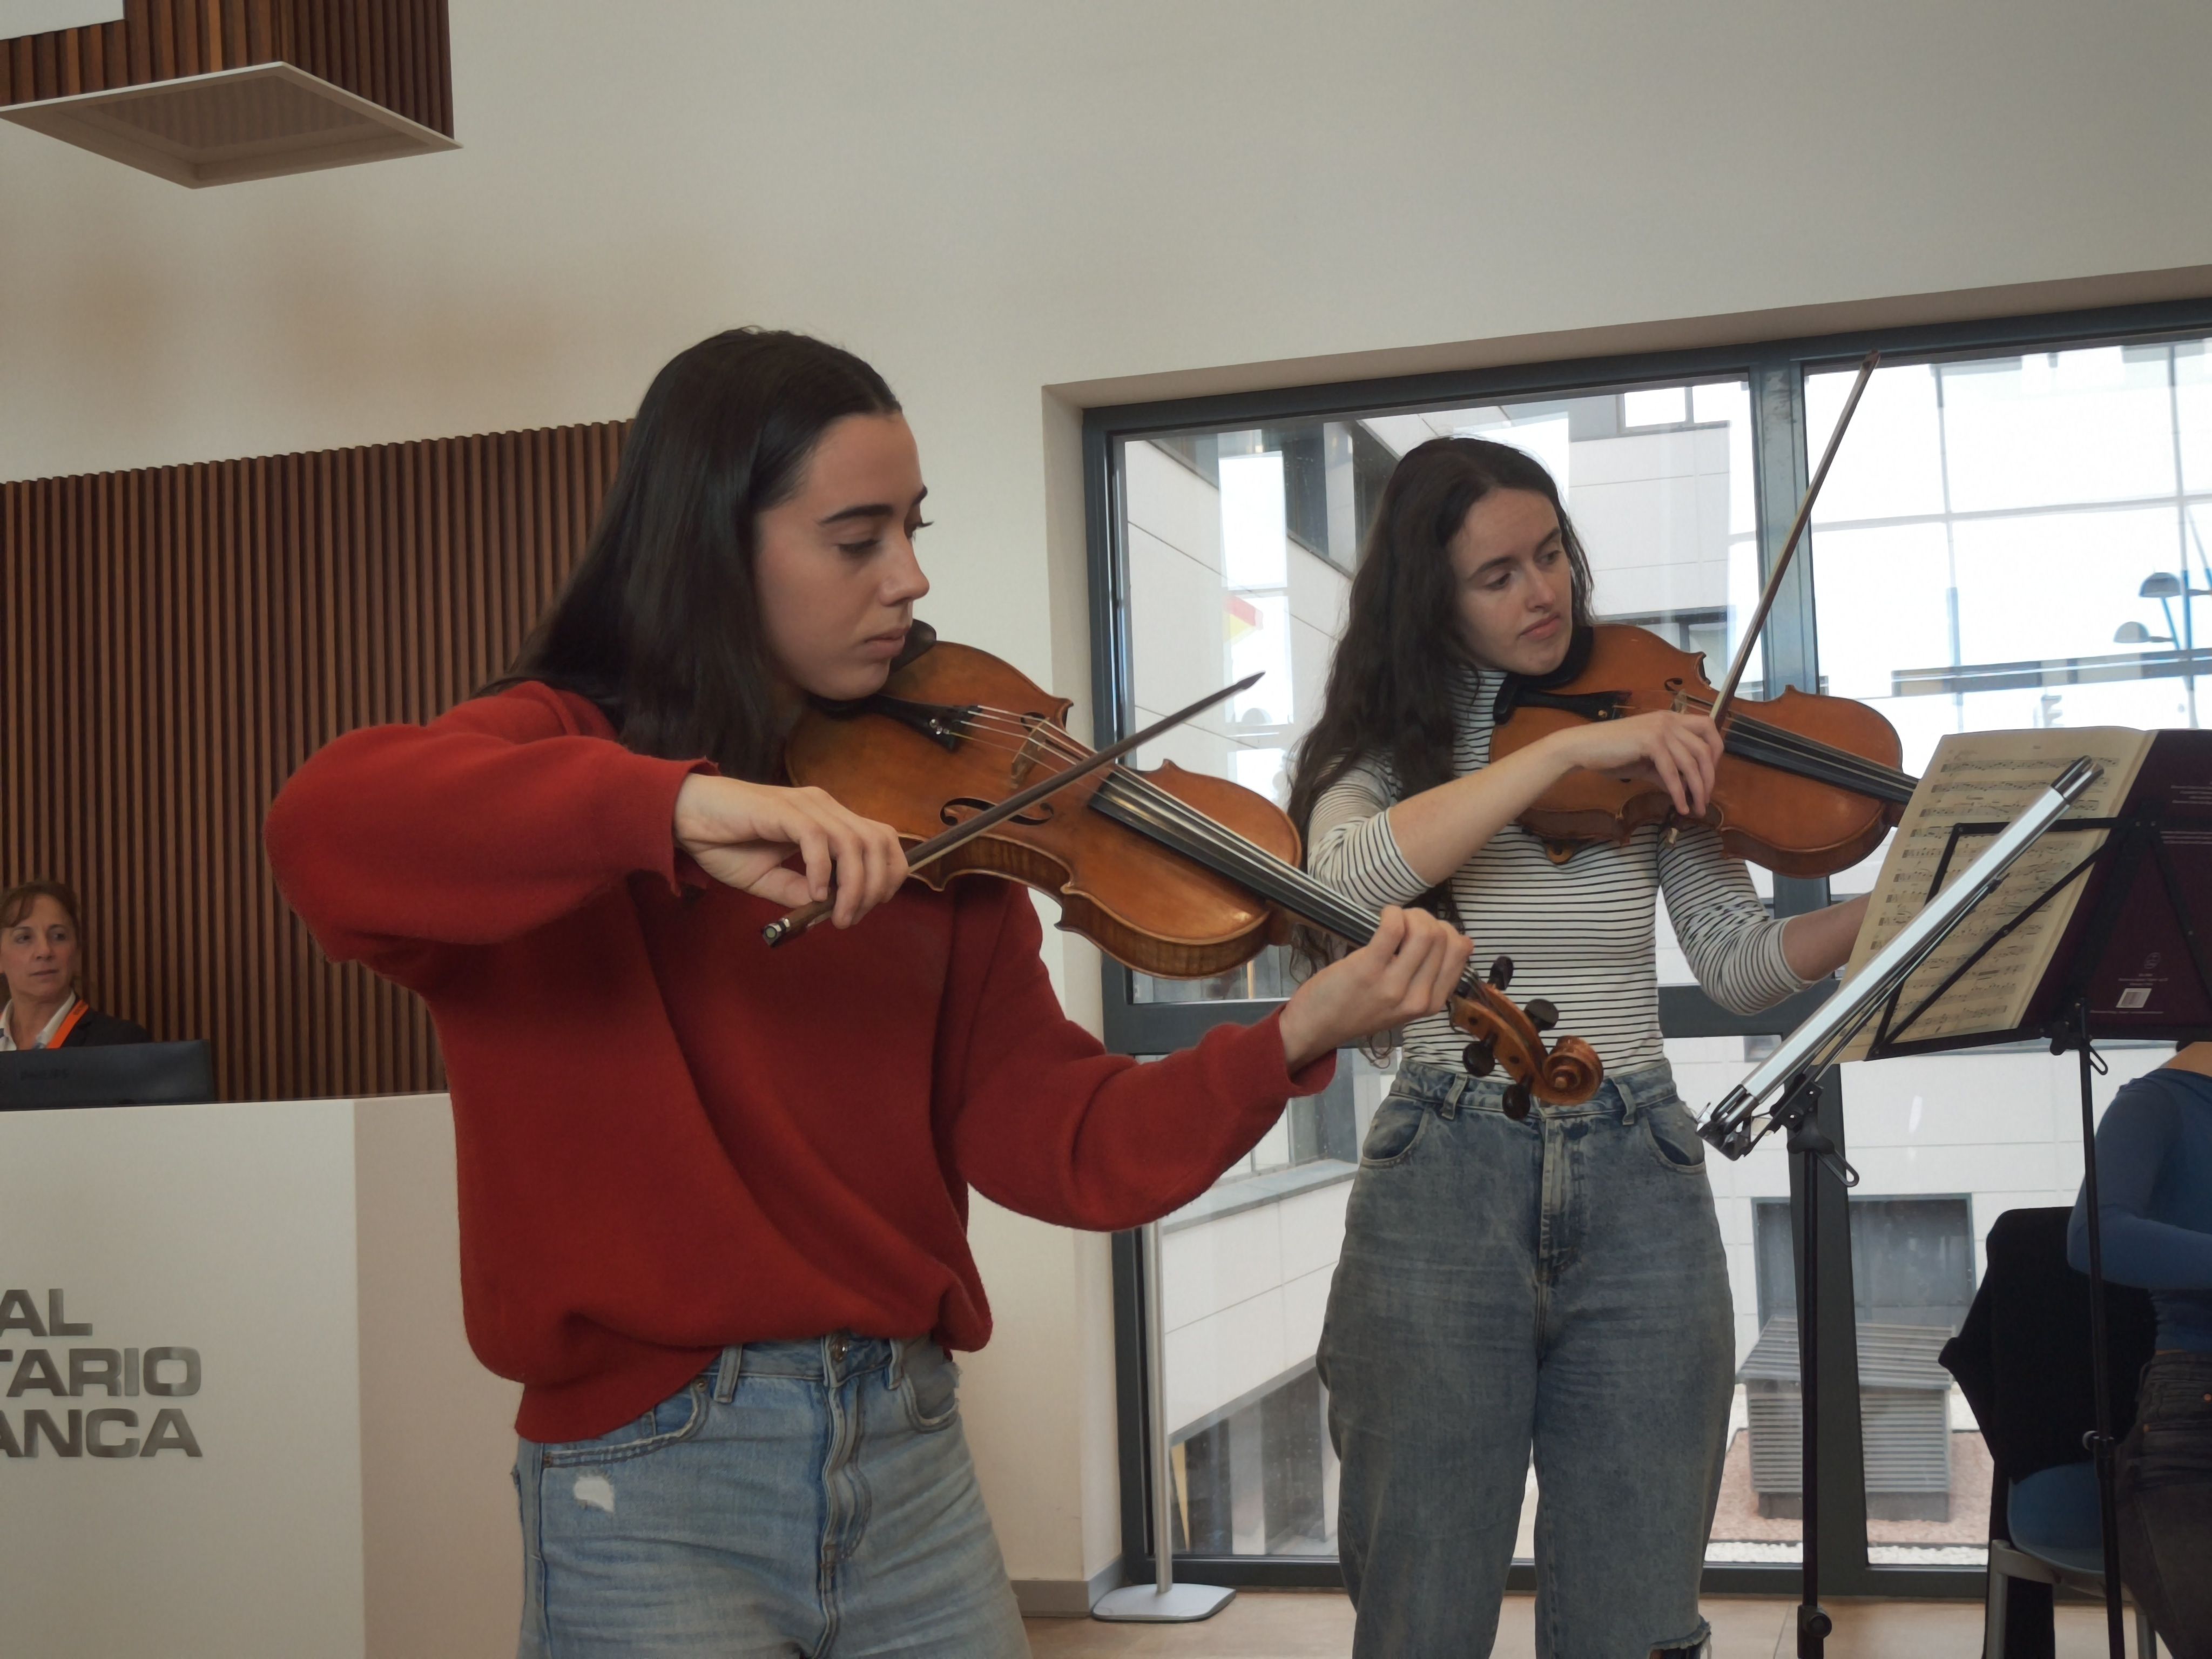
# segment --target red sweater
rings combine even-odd
[[[1111,1054],[1061,1012],[1038,953],[1041,929],[1029,896],[1002,879],[961,879],[939,896],[913,884],[852,930],[820,929],[771,956],[758,934],[780,908],[710,881],[673,846],[672,805],[685,777],[710,767],[632,754],[587,702],[533,685],[465,703],[429,726],[364,729],[332,743],[301,768],[271,809],[265,839],[281,886],[330,956],[362,962],[422,997],[433,1014],[448,1072],[456,1129],[465,1316],[472,1348],[489,1369],[525,1383],[518,1431],[544,1442],[605,1433],[676,1390],[726,1344],[852,1331],[981,1347],[991,1316],[964,1231],[969,1186],[1009,1208],[1060,1224],[1100,1230],[1133,1226],[1187,1202],[1257,1140],[1291,1096],[1325,1087],[1334,1060],[1289,1075],[1276,1023],[1217,1028],[1196,1048],[1146,1066]]]

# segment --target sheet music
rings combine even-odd
[[[2120,726],[1953,734],[1942,739],[1889,846],[1844,977],[1848,979],[1920,912],[1954,823],[2010,822],[2076,757],[2088,756],[2100,772],[2067,816],[2076,818],[2112,816],[2120,808],[2150,747],[2151,733]],[[2083,886],[2079,879],[1999,945],[1900,1036],[1906,1042],[2013,1029],[2019,1024],[2057,946]],[[1994,890],[1909,978],[1895,1006],[1899,1022],[1984,941],[2104,842],[2106,831],[2052,831],[2029,848]],[[1962,836],[1944,876],[1946,888],[1988,847],[1990,836]],[[1879,1018],[1851,1042],[1842,1059],[1864,1059],[1880,1023]]]

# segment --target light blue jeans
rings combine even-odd
[[[844,1659],[891,1654],[966,1659],[1023,1659],[1030,1651],[958,1421],[954,1363],[934,1344],[837,1335],[731,1347],[693,1382],[637,1419],[595,1440],[554,1445],[521,1441],[516,1465],[526,1571],[520,1659],[750,1659],[754,1655]]]
[[[1631,1659],[1705,1638],[1698,1589],[1725,1446],[1734,1366],[1731,1301],[1701,1142],[1664,1066],[1613,1078],[1584,1106],[1538,1109],[1519,1124],[1503,1115],[1501,1084],[1407,1063],[1371,1125],[1352,1192],[1318,1358],[1341,1468],[1339,1548],[1357,1611],[1355,1659],[1488,1654],[1492,1646],[1533,1448],[1540,1496],[1534,1531],[1537,1652],[1549,1659]]]

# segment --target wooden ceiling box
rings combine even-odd
[[[0,117],[194,188],[453,149],[447,0],[123,0],[119,19],[0,40]]]

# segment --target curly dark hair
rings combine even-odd
[[[1402,799],[1452,779],[1456,730],[1453,698],[1455,682],[1469,660],[1456,629],[1457,604],[1449,546],[1473,506],[1496,489],[1519,489],[1542,495],[1557,513],[1572,574],[1572,623],[1588,624],[1592,581],[1587,559],[1553,477],[1540,464],[1516,447],[1475,438],[1449,436],[1423,442],[1403,456],[1385,485],[1350,586],[1346,624],[1333,658],[1317,720],[1298,745],[1287,812],[1308,839],[1313,811],[1322,796],[1361,760],[1381,761]],[[1458,925],[1447,880],[1422,902]],[[1301,935],[1298,953],[1309,966],[1328,954],[1322,940]]]

